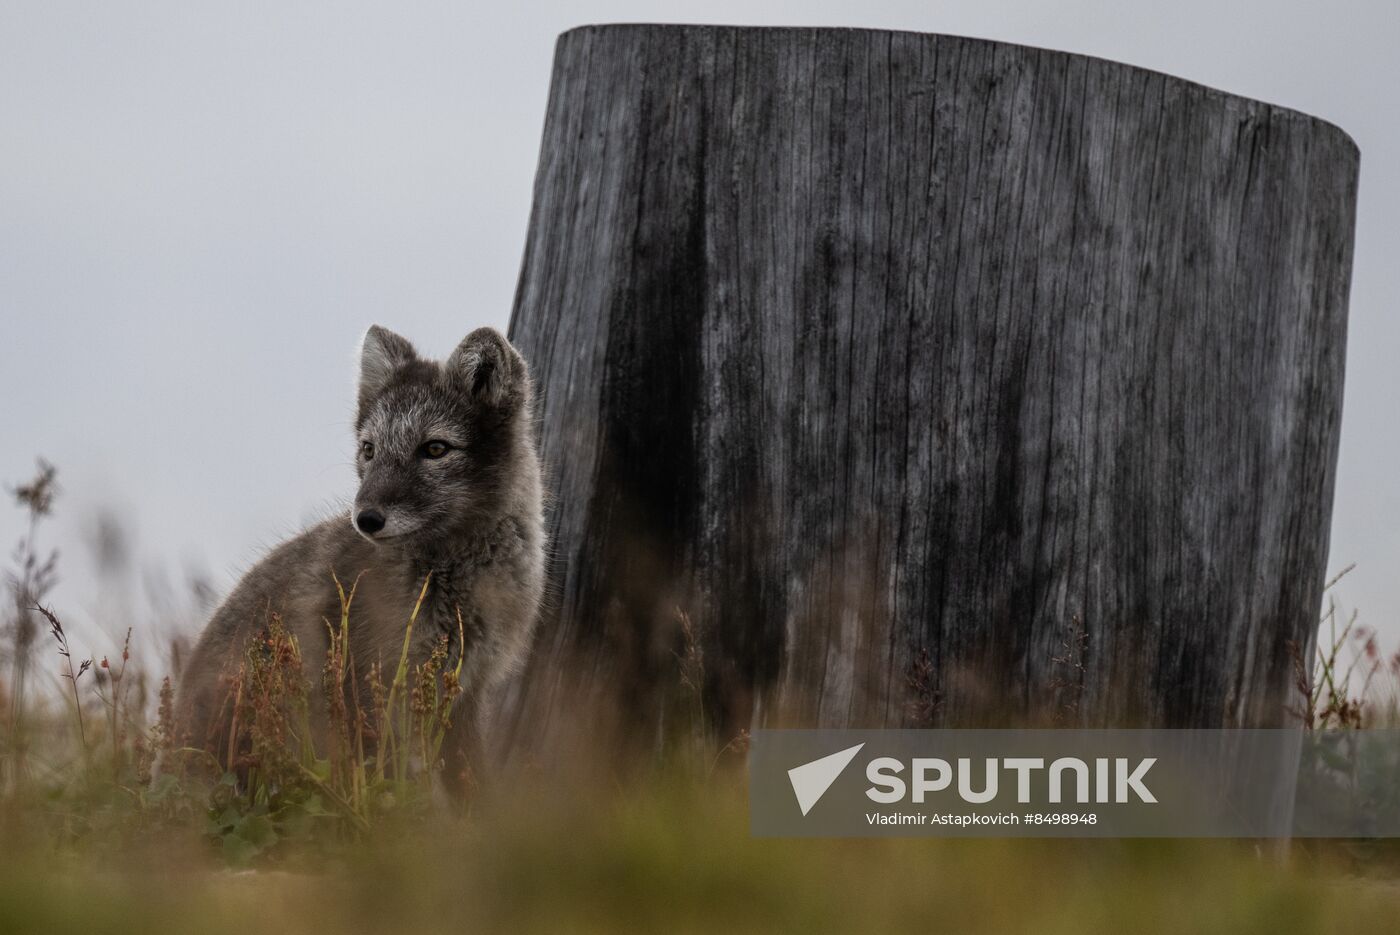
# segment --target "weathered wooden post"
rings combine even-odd
[[[1302,114],[1110,61],[978,40],[893,31],[647,26],[581,27],[559,40],[512,334],[539,379],[543,454],[549,466],[556,582],[529,669],[503,704],[520,737],[579,715],[652,739],[663,729],[688,619],[702,653],[705,711],[722,737],[750,725],[865,726],[1044,720],[1058,723],[1191,726],[1279,725],[1292,698],[1290,643],[1309,646],[1323,582],[1339,429],[1358,150],[1339,128]]]

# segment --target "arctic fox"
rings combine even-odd
[[[476,753],[477,732],[493,692],[527,654],[542,592],[544,554],[540,466],[532,435],[532,385],[524,359],[504,337],[490,327],[473,331],[443,363],[420,358],[407,339],[373,325],[362,341],[355,435],[359,488],[349,515],[320,523],[273,550],[245,576],[210,619],[184,671],[177,696],[186,735],[195,744],[220,749],[226,740],[230,707],[228,676],[242,657],[246,639],[262,630],[274,613],[299,644],[301,659],[314,686],[330,645],[328,622],[339,622],[341,609],[335,581],[358,581],[347,631],[357,684],[364,685],[370,666],[379,662],[390,679],[400,657],[407,622],[426,580],[430,580],[413,629],[409,664],[424,662],[443,635],[448,635],[455,666],[461,630],[464,647],[460,697],[444,754],[450,775],[458,775]]]

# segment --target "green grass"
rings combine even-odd
[[[53,502],[52,469],[17,492],[31,519],[14,575],[9,666],[0,669],[0,932],[119,933],[289,931],[336,932],[987,932],[1357,933],[1394,931],[1400,915],[1400,858],[1384,844],[1297,844],[1286,857],[1250,842],[1056,840],[764,840],[749,837],[744,775],[702,740],[680,745],[663,764],[617,772],[598,768],[517,771],[474,797],[466,810],[444,806],[433,791],[444,730],[457,686],[450,645],[418,667],[405,654],[363,693],[344,692],[349,664],[346,632],[354,585],[342,591],[342,620],[328,622],[332,651],[312,668],[275,620],[247,652],[230,685],[238,737],[221,759],[185,747],[172,724],[173,693],[156,690],[129,653],[94,660],[71,642],[58,615],[37,610],[54,568],[34,547],[34,528]],[[1311,668],[1299,658],[1299,703],[1310,724],[1337,729],[1395,716],[1395,661],[1381,659],[1370,633],[1337,624],[1335,609],[1324,620],[1324,642]],[[704,678],[698,651],[680,658],[680,687],[696,693]],[[325,704],[333,730],[319,749],[310,736],[308,709]],[[35,689],[38,662],[59,664],[58,692]],[[1358,690],[1385,703],[1358,700]]]
[[[0,932],[243,932],[251,922],[268,931],[359,932],[845,931],[1283,933],[1392,931],[1400,912],[1400,887],[1360,878],[1323,859],[1295,857],[1292,867],[1259,856],[1246,844],[1213,842],[969,840],[757,840],[749,837],[741,784],[731,776],[703,786],[668,780],[622,791],[574,790],[546,778],[464,818],[386,827],[365,839],[327,851],[289,853],[252,871],[229,870],[218,853],[194,837],[169,833],[120,846],[87,839],[8,841],[0,858]]]

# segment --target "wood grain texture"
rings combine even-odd
[[[980,40],[880,31],[608,25],[573,30],[559,39],[512,335],[539,381],[542,448],[552,500],[553,590],[530,666],[502,703],[517,736],[537,737],[583,711],[611,710],[640,738],[665,732],[686,614],[704,653],[704,708],[720,735],[761,725],[854,726],[984,723],[1026,718],[1088,724],[1225,726],[1282,724],[1293,675],[1287,642],[1310,645],[1323,583],[1339,430],[1358,153],[1343,131],[1305,115],[1118,63]]]

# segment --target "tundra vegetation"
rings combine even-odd
[[[745,739],[709,737],[698,708],[705,661],[692,638],[676,656],[677,697],[693,699],[695,736],[636,768],[618,769],[598,750],[596,768],[565,771],[524,764],[504,783],[458,806],[437,793],[442,744],[459,686],[447,639],[422,665],[409,665],[407,651],[374,670],[365,691],[347,691],[346,631],[357,582],[338,580],[342,617],[327,621],[331,650],[308,668],[295,641],[273,616],[228,676],[233,718],[223,761],[177,735],[172,684],[183,650],[176,640],[161,654],[125,620],[108,632],[79,633],[49,601],[60,563],[43,545],[43,526],[59,495],[56,470],[42,461],[34,479],[10,489],[24,527],[6,575],[8,594],[0,651],[0,931],[84,932],[245,931],[250,919],[274,930],[515,931],[899,931],[940,927],[955,931],[1346,932],[1389,930],[1400,911],[1399,853],[1377,842],[1295,844],[1287,861],[1267,860],[1251,842],[1043,840],[758,840],[749,837],[741,754]],[[1374,632],[1328,603],[1314,656],[1297,649],[1299,713],[1313,729],[1347,730],[1400,724],[1400,653],[1385,657]],[[319,749],[307,724],[318,704],[332,727]],[[99,525],[99,547],[119,551],[121,536]],[[200,584],[183,607],[208,607],[207,589]],[[99,555],[99,569],[130,568],[118,555]],[[405,648],[418,610],[404,608]]]

